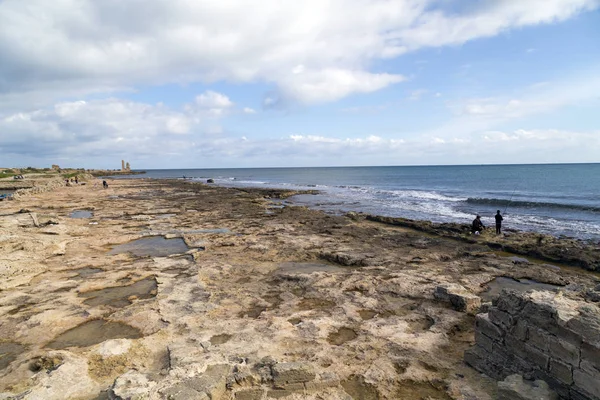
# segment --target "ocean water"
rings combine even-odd
[[[444,222],[470,223],[478,213],[486,226],[493,226],[495,210],[500,210],[504,217],[503,227],[549,234],[600,240],[600,164],[544,164],[540,165],[411,166],[367,167],[277,168],[162,170],[147,170],[146,174],[131,177],[168,178],[186,178],[205,182],[209,177],[221,186],[302,189],[314,189],[320,191],[320,195],[302,195],[291,198],[290,203],[304,205],[331,213],[342,213],[350,211],[360,211],[378,215]]]

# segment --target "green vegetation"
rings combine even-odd
[[[22,171],[23,174],[38,173],[44,173],[44,171],[45,170],[31,167],[28,167],[23,170]]]
[[[16,174],[12,173],[6,173],[6,171],[2,172],[0,172],[0,179],[14,176]]]
[[[63,178],[67,179],[74,178],[76,176],[80,175],[80,172],[72,172],[70,173],[65,173],[61,174]]]

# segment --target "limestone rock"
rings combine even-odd
[[[224,395],[226,391],[226,380],[231,368],[228,364],[216,364],[208,367],[204,374],[190,379],[184,382],[185,385],[200,393],[205,393],[213,400],[221,399]]]
[[[97,351],[99,355],[103,357],[107,357],[119,355],[127,353],[131,347],[132,341],[128,339],[114,339],[103,342],[99,347]]]
[[[260,400],[264,398],[264,395],[267,389],[260,387],[258,388],[249,388],[240,390],[235,393],[235,399],[238,400]]]
[[[498,400],[558,400],[558,395],[550,389],[547,383],[541,380],[531,381],[524,381],[522,376],[516,374],[507,377],[504,381],[498,383]]]
[[[463,286],[456,284],[449,284],[451,283],[437,286],[434,293],[434,297],[439,300],[445,302],[449,302],[452,306],[452,307],[458,311],[463,311],[472,314],[476,314],[479,310],[481,306],[481,298],[467,291]]]
[[[156,384],[156,382],[149,380],[147,376],[137,371],[132,370],[125,373],[117,378],[108,392],[108,396],[110,400],[138,400],[147,399],[151,391]]]
[[[209,396],[204,392],[199,392],[189,387],[183,383],[179,383],[160,391],[163,397],[163,398],[171,400],[210,400]]]
[[[314,380],[315,376],[315,372],[311,364],[299,362],[292,362],[288,363],[281,363],[275,364],[272,368],[275,386],[278,387],[284,388],[294,384],[308,382]]]
[[[101,388],[95,381],[91,379],[87,373],[87,361],[82,358],[74,356],[67,352],[54,352],[48,355],[52,357],[59,356],[65,361],[57,368],[48,372],[45,370],[38,372],[33,378],[36,384],[27,394],[25,398],[35,400],[59,400],[67,398],[93,396],[100,392]]]

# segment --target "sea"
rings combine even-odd
[[[289,204],[307,206],[332,214],[341,214],[351,211],[394,217],[442,222],[470,223],[479,214],[485,226],[494,227],[494,214],[499,210],[504,217],[503,228],[537,232],[559,237],[564,236],[596,241],[600,240],[600,163],[588,164],[485,165],[451,166],[319,167],[289,168],[190,169],[149,170],[143,175],[132,175],[131,178],[179,178],[202,182],[213,179],[215,185],[233,187],[276,188],[319,191],[314,195],[297,195],[285,201]]]

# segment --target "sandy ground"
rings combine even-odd
[[[255,387],[265,391],[258,398],[323,399],[494,399],[497,384],[464,364],[463,351],[473,344],[473,317],[433,298],[437,285],[456,283],[478,295],[497,277],[527,278],[581,291],[598,284],[598,276],[577,268],[564,268],[510,257],[478,242],[469,243],[352,216],[330,216],[301,207],[284,206],[278,191],[235,190],[194,183],[139,180],[109,180],[109,189],[102,189],[101,180],[88,181],[84,186],[62,187],[0,203],[0,398],[57,399],[104,399],[120,390],[135,394],[131,398],[167,398],[170,388],[217,365],[228,365],[227,391],[211,398],[243,398],[241,393]],[[316,387],[275,387],[261,369],[267,364],[297,362],[314,371]],[[120,251],[119,246],[141,238],[146,239]]]

